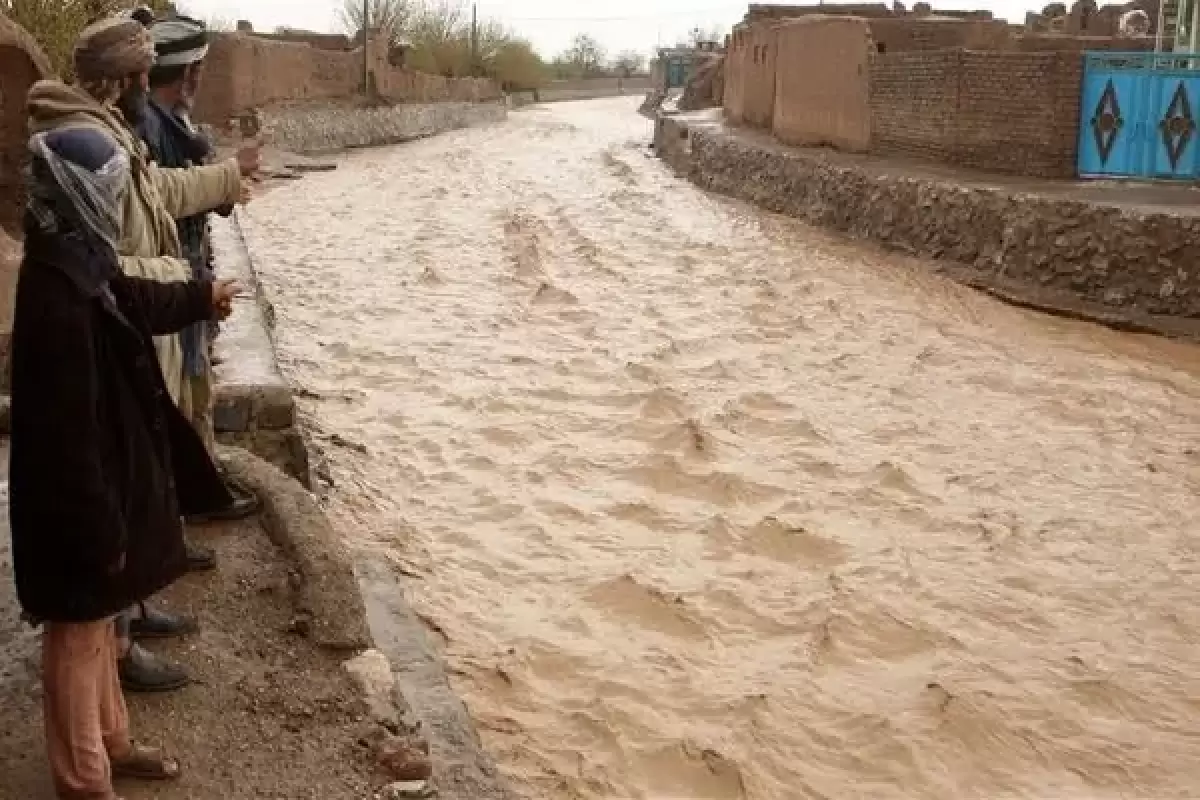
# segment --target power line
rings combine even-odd
[[[582,23],[615,22],[631,22],[671,18],[691,18],[713,14],[720,14],[745,10],[745,4],[739,4],[699,9],[683,10],[650,14],[598,17],[519,17],[509,15],[498,9],[488,12],[506,21],[515,23],[522,22],[545,23],[543,22]]]

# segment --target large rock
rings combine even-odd
[[[38,80],[50,77],[54,73],[47,58],[30,34],[17,24],[0,14],[0,226],[14,235],[18,235],[23,191],[21,169],[26,153],[27,130],[26,97],[30,86]]]

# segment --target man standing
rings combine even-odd
[[[114,614],[171,584],[188,569],[180,514],[224,506],[230,499],[198,436],[171,401],[150,338],[229,312],[238,287],[225,283],[147,281],[122,274],[118,252],[122,197],[129,184],[130,159],[101,126],[76,125],[32,136],[25,251],[17,293],[13,340],[13,384],[10,512],[14,571],[20,603],[28,619],[43,626],[43,699],[46,740],[56,794],[60,800],[115,800],[113,777],[172,781],[180,776],[180,764],[160,751],[134,744],[115,665]]]
[[[192,272],[183,256],[174,220],[240,201],[245,194],[241,178],[259,167],[256,151],[218,165],[188,169],[160,169],[150,162],[145,148],[130,128],[145,114],[149,71],[156,55],[150,36],[143,24],[127,16],[104,20],[83,31],[73,52],[77,84],[69,86],[56,81],[41,81],[30,90],[28,101],[32,134],[80,128],[98,130],[115,140],[129,160],[129,170],[121,196],[118,250],[121,270],[128,276],[168,282],[187,282]],[[181,669],[162,661],[126,640],[122,651],[120,672],[123,684],[132,691],[160,691],[186,685],[188,676]],[[183,354],[179,335],[156,335],[154,345],[168,395],[178,406],[182,400]],[[184,634],[194,628],[189,621],[145,609],[135,622],[134,634],[155,637]],[[189,547],[188,566],[211,566],[212,555]],[[224,503],[210,507],[229,508],[236,501],[226,490]]]
[[[152,22],[150,30],[156,51],[156,61],[149,74],[150,92],[146,112],[137,124],[137,134],[147,146],[154,161],[163,168],[189,168],[209,163],[213,156],[213,145],[192,125],[191,116],[209,46],[209,35],[203,22],[180,15]],[[192,422],[212,455],[216,458],[215,432],[213,426],[214,379],[210,345],[216,329],[215,323],[205,322],[185,330],[181,338],[183,361],[181,409]],[[193,280],[210,280],[214,279],[207,215],[206,211],[177,221],[177,228],[183,255],[188,262]],[[227,486],[236,499],[234,505],[200,521],[242,519],[258,511],[258,502],[253,493],[234,484],[226,477]],[[231,213],[232,206],[217,210],[225,214]]]

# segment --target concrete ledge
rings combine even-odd
[[[312,486],[307,447],[298,424],[295,399],[277,364],[271,330],[272,310],[262,291],[234,213],[230,218],[213,217],[211,225],[214,253],[220,276],[239,280],[248,289],[248,296],[236,303],[234,313],[223,325],[214,349],[221,362],[216,368],[217,383],[214,404],[214,425],[219,443],[243,447],[274,464],[306,486]]]
[[[655,136],[656,152],[683,175],[704,188],[921,257],[937,260],[949,276],[1017,304],[1112,325],[1188,337],[1200,335],[1200,226],[1195,197],[1183,189],[1094,188],[1070,183],[1025,184],[1000,180],[988,182],[934,168],[908,168],[826,151],[785,147],[758,133],[724,127],[717,112],[659,116]]]

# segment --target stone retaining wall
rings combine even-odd
[[[865,159],[829,158],[824,152],[780,147],[765,137],[734,133],[713,118],[661,117],[656,127],[657,153],[699,186],[918,256],[946,261],[946,271],[968,284],[994,291],[1010,300],[1107,322],[1143,326],[1142,320],[1164,316],[1172,323],[1200,321],[1200,218],[1151,213],[1008,189],[968,186],[946,178],[920,177],[872,167]],[[1156,321],[1143,323],[1150,330],[1164,329]]]
[[[345,149],[396,144],[470,126],[503,121],[507,110],[504,102],[462,103],[410,104],[373,108],[301,108],[266,110],[260,112],[262,138],[265,143],[279,149],[299,153],[326,153]]]

